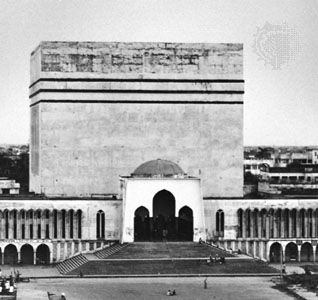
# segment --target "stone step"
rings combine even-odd
[[[81,254],[80,254],[73,257],[67,259],[62,262],[60,262],[57,266],[58,271],[62,274],[66,274],[78,268],[87,262],[88,260],[86,257]]]

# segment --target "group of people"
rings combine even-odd
[[[222,256],[221,258],[217,253],[214,258],[212,255],[212,253],[207,260],[207,264],[215,263],[224,264],[225,262],[225,257]]]
[[[1,276],[0,291],[0,295],[9,295],[14,293],[16,289],[16,282],[15,278],[11,275],[10,274],[9,278],[4,277],[6,276]],[[0,268],[0,272],[1,274],[1,270]]]
[[[175,296],[176,295],[176,291],[174,290],[170,290],[170,288],[167,292],[167,296]]]

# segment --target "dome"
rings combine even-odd
[[[172,177],[178,175],[185,175],[184,171],[175,163],[167,160],[158,159],[156,160],[152,160],[144,163],[137,168],[135,170],[132,174],[133,177]]]

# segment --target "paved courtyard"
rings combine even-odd
[[[66,295],[66,299],[69,300],[127,299],[167,299],[165,294],[168,289],[175,289],[178,295],[173,299],[222,299],[226,300],[249,299],[262,299],[266,300],[281,299],[293,299],[293,298],[277,290],[272,288],[273,284],[269,278],[255,277],[239,277],[213,278],[211,277],[206,280],[208,288],[204,290],[204,278],[121,278],[99,279],[88,278],[78,279],[43,279],[33,280],[29,283],[20,283],[18,287],[18,299],[28,300],[47,299],[47,290],[60,295],[63,291]]]

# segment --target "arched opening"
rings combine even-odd
[[[48,246],[44,244],[42,244],[38,246],[36,252],[36,264],[49,264],[50,262],[50,251]]]
[[[298,249],[296,244],[292,242],[288,243],[285,250],[285,260],[288,261],[298,261]]]
[[[267,234],[266,227],[266,219],[267,213],[266,209],[262,209],[260,214],[261,220],[261,238],[266,238],[268,233]]]
[[[99,210],[96,215],[96,235],[97,239],[104,239],[105,237],[105,213],[101,210]]]
[[[307,236],[312,238],[313,236],[314,238],[313,233],[313,210],[311,209],[309,209],[307,213],[308,213],[307,226],[308,234]]]
[[[274,231],[274,237],[278,237],[278,238],[282,237],[283,233],[282,232],[282,211],[283,210],[279,209],[275,212],[274,222],[275,222],[276,231]]]
[[[258,217],[259,213],[258,209],[254,209],[253,214],[253,227],[254,231],[253,229],[254,233],[253,231],[253,237],[258,237],[259,228],[258,227]]]
[[[34,263],[34,251],[32,246],[28,244],[26,244],[22,246],[20,251],[21,255],[21,263],[27,265],[35,264]]]
[[[150,224],[149,213],[148,209],[142,206],[137,209],[136,210],[134,216],[134,241],[142,241],[149,240],[150,238]]]
[[[172,193],[166,190],[162,190],[155,195],[153,199],[153,239],[158,240],[167,239],[172,240],[176,239],[176,229],[175,206],[175,199]]]
[[[79,210],[77,212],[77,238],[80,239],[82,238],[82,212],[83,211]]]
[[[297,237],[297,213],[296,209],[293,209],[291,212],[291,228],[292,234],[291,232],[291,237]]]
[[[281,258],[282,252],[282,247],[280,243],[275,242],[275,243],[272,244],[270,248],[270,262],[280,262],[282,257]]]
[[[223,210],[218,210],[216,213],[216,235],[220,237],[223,237],[224,235],[224,214]]]
[[[179,211],[178,228],[178,239],[180,240],[189,241],[193,241],[193,213],[192,209],[187,206],[183,206]],[[220,214],[220,226],[222,223],[222,217]],[[224,213],[223,215],[223,220],[224,218]]]
[[[313,261],[313,248],[311,244],[307,242],[301,246],[301,262],[308,262]]]
[[[244,235],[242,235],[243,233],[243,210],[241,209],[239,209],[237,213],[238,221],[238,226],[237,237],[240,238]]]
[[[6,246],[4,250],[4,264],[7,264],[14,265],[18,263],[18,254],[16,246],[12,244],[10,244]]]
[[[246,226],[246,237],[251,237],[251,213],[250,209],[247,209],[245,213],[246,218],[245,222]]]
[[[305,235],[305,225],[306,227],[305,220],[305,210],[303,209],[301,209],[299,214],[300,220],[300,237],[305,238],[303,237],[307,237]]]

